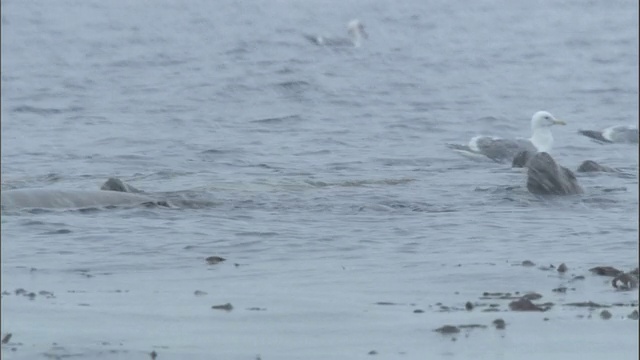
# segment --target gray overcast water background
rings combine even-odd
[[[638,0],[592,1],[574,0],[372,1],[244,1],[2,0],[2,190],[25,188],[97,190],[108,177],[118,177],[147,192],[175,194],[185,206],[68,211],[2,211],[2,332],[14,335],[1,349],[5,359],[76,358],[145,359],[153,349],[160,359],[543,359],[638,358],[638,323],[625,317],[638,306],[638,291],[614,291],[609,279],[589,274],[588,268],[608,264],[627,271],[638,266],[638,145],[600,145],[576,132],[638,122]],[[526,193],[524,173],[505,164],[471,161],[447,149],[446,143],[465,143],[476,134],[530,137],[530,117],[545,109],[569,124],[554,128],[554,158],[571,170],[587,159],[623,170],[618,174],[577,175],[586,193],[577,197],[542,199]],[[536,291],[555,305],[546,313],[511,313],[502,300],[499,313],[460,310],[467,301],[480,304],[483,292]],[[302,34],[346,35],[345,23],[354,17],[363,21],[370,38],[359,48],[336,49],[312,45]],[[609,309],[614,316],[606,322],[593,310],[564,306],[568,301],[630,304]],[[489,324],[489,328],[464,331],[453,338],[432,331],[442,325]],[[567,263],[570,274],[516,266],[526,259],[544,266]],[[228,261],[208,266],[204,258],[216,254]],[[490,325],[498,317],[508,322],[504,331]],[[15,294],[19,287],[38,295],[33,299]],[[227,302],[235,307],[229,312],[210,308]],[[571,287],[565,294],[551,291],[558,285]],[[576,275],[586,275],[585,281],[569,282]]]

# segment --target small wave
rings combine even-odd
[[[625,93],[628,94],[633,94],[634,92],[633,90],[629,89],[624,89],[617,87],[613,87],[609,88],[597,88],[581,90],[575,90],[576,93],[593,94],[605,94],[609,93],[614,94],[621,94]]]
[[[64,109],[52,108],[45,108],[26,105],[22,105],[13,108],[12,111],[18,113],[31,113],[45,116],[46,115],[51,115],[71,112],[75,112],[82,111],[84,108],[75,106]]]
[[[280,124],[294,122],[298,122],[302,121],[302,117],[298,115],[289,115],[287,116],[266,118],[254,120],[250,121],[253,123],[272,124]]]
[[[391,179],[369,180],[350,180],[338,182],[329,183],[329,182],[307,180],[306,183],[315,187],[328,187],[332,186],[345,187],[358,187],[370,185],[399,185],[415,181],[417,180],[413,178],[401,178],[399,179]]]
[[[268,237],[277,236],[280,234],[276,232],[239,232],[234,235],[241,236],[253,236]]]
[[[298,91],[307,88],[311,85],[309,82],[303,81],[285,81],[287,82],[283,82],[276,84],[276,86],[287,90]]]

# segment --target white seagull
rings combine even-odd
[[[612,126],[600,131],[590,130],[579,130],[579,133],[588,137],[597,142],[606,144],[609,143],[632,143],[638,144],[639,140],[639,135],[638,128],[633,126],[619,125]]]
[[[522,151],[528,151],[532,153],[543,152],[550,152],[553,145],[553,137],[551,131],[552,125],[567,125],[564,121],[556,119],[553,115],[545,111],[538,111],[532,117],[531,122],[532,136],[528,139],[517,138],[515,139],[505,139],[497,137],[487,136],[476,136],[471,139],[467,145],[447,144],[448,147],[464,156],[476,159],[489,159],[499,162],[512,161],[517,154]]]

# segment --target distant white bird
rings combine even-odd
[[[349,46],[354,47],[360,47],[364,39],[368,39],[368,35],[366,32],[362,23],[356,19],[352,19],[347,25],[347,30],[350,38],[333,38],[321,36],[307,35],[303,36],[313,43],[320,46],[339,47]]]
[[[448,147],[464,156],[476,159],[489,159],[499,162],[512,161],[517,154],[522,151],[528,151],[532,153],[543,152],[550,152],[553,145],[553,137],[551,131],[551,126],[556,125],[567,125],[564,121],[557,119],[547,111],[538,111],[532,117],[531,122],[532,136],[528,139],[503,139],[498,137],[482,136],[477,136],[472,138],[467,145],[447,144]]]
[[[600,143],[633,143],[638,144],[639,140],[639,133],[637,127],[622,125],[615,125],[607,128],[601,131],[589,130],[579,130],[579,133],[588,137]]]

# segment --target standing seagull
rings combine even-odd
[[[557,119],[547,111],[538,111],[532,117],[531,122],[532,136],[528,139],[504,139],[496,137],[484,136],[477,136],[472,138],[467,145],[447,144],[447,146],[462,155],[476,159],[481,158],[488,158],[497,162],[512,161],[515,156],[522,151],[528,151],[532,153],[543,152],[550,152],[553,145],[553,137],[551,131],[551,126],[556,125],[567,125],[564,121]]]
[[[322,36],[305,35],[303,36],[313,43],[320,46],[339,47],[351,46],[352,47],[360,47],[364,38],[365,39],[369,37],[362,24],[358,19],[353,19],[347,25],[347,30],[350,38],[329,38]]]

